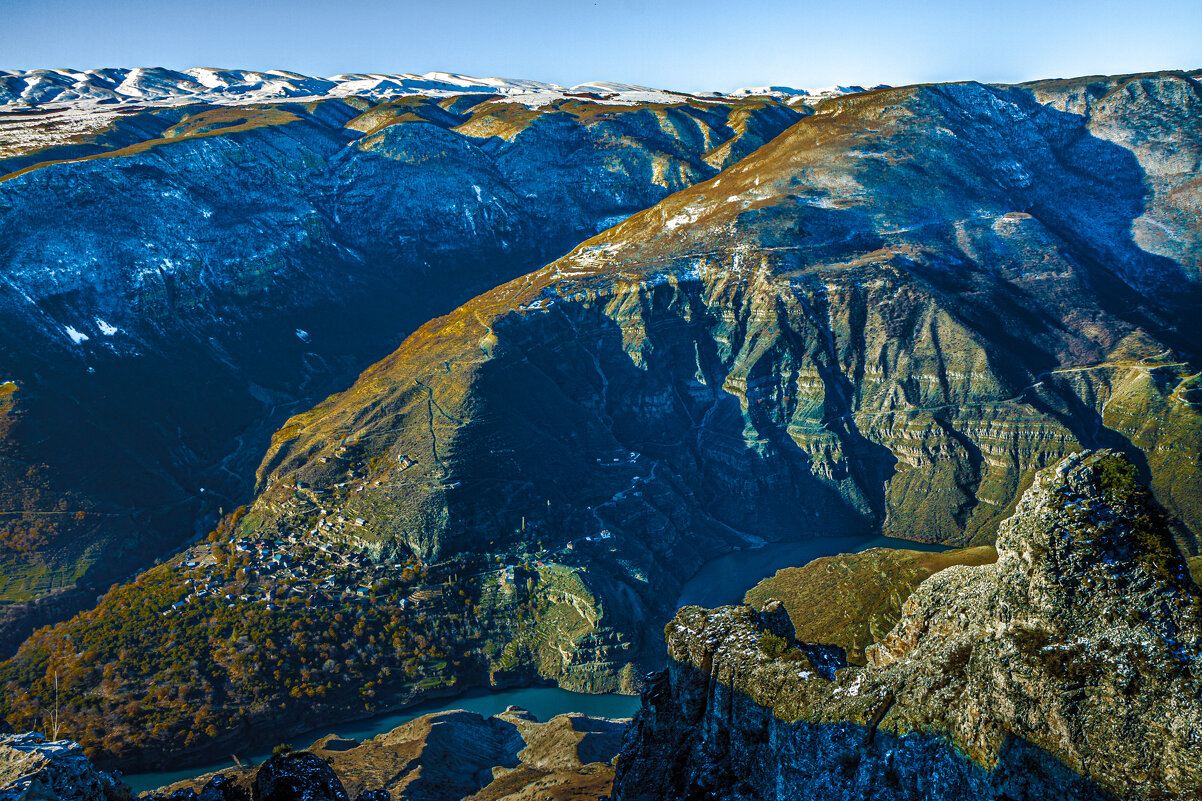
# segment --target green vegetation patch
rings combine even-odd
[[[744,602],[760,609],[768,600],[777,599],[784,604],[796,629],[798,639],[805,642],[833,644],[844,648],[851,664],[865,664],[864,648],[880,639],[900,621],[902,606],[919,584],[934,573],[954,565],[984,565],[996,562],[997,554],[992,546],[979,546],[937,553],[877,548],[856,554],[845,554],[817,559],[802,567],[784,568],[746,592]]]
[[[808,657],[802,650],[792,647],[790,643],[783,638],[770,632],[764,632],[758,640],[758,648],[771,660],[783,659],[787,661],[808,661]]]
[[[1108,455],[1097,460],[1092,469],[1096,481],[1103,490],[1116,496],[1123,501],[1131,499],[1144,490],[1139,478],[1137,469],[1128,461],[1120,456]]]

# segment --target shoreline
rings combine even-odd
[[[298,751],[308,747],[313,743],[332,734],[361,742],[392,730],[424,715],[459,709],[475,712],[487,717],[503,712],[508,706],[518,706],[529,710],[542,722],[556,715],[580,711],[581,706],[592,708],[583,714],[615,720],[623,720],[632,716],[641,703],[640,696],[613,693],[591,694],[563,690],[553,685],[532,684],[491,691],[476,688],[439,699],[432,698],[391,711],[340,723],[332,723],[317,729],[307,729],[273,739],[265,751],[252,753],[241,760],[244,767],[254,767],[271,755],[270,747],[301,737],[302,743],[292,743]],[[228,756],[224,760],[172,766],[170,770],[139,772],[121,776],[136,792],[144,792],[209,775],[236,766]],[[606,711],[607,704],[615,708]]]

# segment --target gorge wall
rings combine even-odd
[[[600,233],[543,269],[501,285],[418,329],[345,391],[288,420],[271,438],[248,513],[226,519],[213,541],[110,593],[97,610],[34,636],[1,670],[5,686],[46,688],[54,669],[73,671],[71,715],[98,738],[107,759],[171,758],[253,732],[458,687],[545,678],[575,690],[629,690],[660,654],[659,624],[674,613],[679,586],[710,558],[766,540],[873,531],[950,544],[991,543],[1039,469],[1085,449],[1108,447],[1127,455],[1169,514],[1173,534],[1190,550],[1202,525],[1202,404],[1198,384],[1198,229],[1189,216],[1198,199],[1202,93],[1195,74],[1167,73],[1001,87],[972,84],[906,87],[831,100],[741,161]],[[161,631],[180,653],[142,652],[135,662],[104,643]],[[181,687],[191,694],[154,693],[135,711],[100,689]],[[287,571],[250,559],[253,543],[289,550]],[[36,718],[36,703],[10,703],[13,725]],[[81,643],[100,643],[87,665],[76,659]]]
[[[159,103],[170,75],[120,105],[72,106],[69,92],[0,111],[0,429],[0,601],[24,601],[81,585],[80,606],[94,601],[96,591],[211,528],[217,518],[250,498],[253,471],[272,433],[288,415],[342,387],[419,325],[491,287],[543,265],[588,236],[743,157],[809,111],[771,99],[707,99],[645,91],[637,98],[550,90],[535,103],[490,93],[497,87],[446,86],[433,95],[226,99]]]

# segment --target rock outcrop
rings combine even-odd
[[[83,749],[78,743],[66,740],[49,741],[39,733],[0,735],[0,801],[132,801],[132,794],[119,778],[96,769],[84,754]]]
[[[335,772],[318,755],[302,752],[274,755],[257,770],[252,795],[253,801],[350,801],[350,797]]]
[[[667,671],[653,682],[620,756],[615,797],[624,801],[667,798],[761,799],[871,797],[881,799],[1202,798],[1202,598],[1157,508],[1124,461],[1108,453],[1085,453],[1040,473],[998,535],[995,565],[948,567],[923,582],[905,604],[900,624],[868,650],[868,665],[823,674],[803,645],[768,638],[761,614],[747,607],[684,608],[665,630],[670,659]]]

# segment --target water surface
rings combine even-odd
[[[935,552],[946,550],[946,546],[922,543],[877,535],[868,535],[861,537],[828,537],[766,544],[762,547],[730,553],[707,562],[696,575],[683,586],[677,602],[677,608],[689,605],[711,607],[741,603],[744,594],[762,580],[773,575],[781,568],[802,566],[817,558],[844,553],[856,553],[877,547]]]

